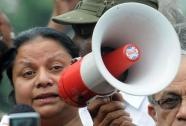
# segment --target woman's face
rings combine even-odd
[[[62,112],[67,105],[61,100],[58,94],[58,88],[57,84],[60,77],[60,74],[66,66],[68,66],[71,62],[71,57],[66,50],[66,49],[54,40],[46,38],[38,37],[22,45],[18,50],[18,51],[13,67],[13,81],[15,90],[15,94],[16,102],[18,103],[22,103],[30,105],[38,112],[44,117],[49,117],[53,116]]]

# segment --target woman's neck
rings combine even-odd
[[[76,117],[75,117],[71,120],[65,125],[63,126],[83,126],[80,118],[78,114]]]
[[[78,109],[76,108],[72,111],[66,110],[61,112],[61,114],[53,116],[53,117],[46,118],[42,118],[41,121],[41,126],[82,126],[82,124],[81,120],[79,116]]]

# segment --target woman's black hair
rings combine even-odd
[[[64,47],[72,57],[73,58],[78,57],[79,53],[79,50],[73,42],[65,33],[59,32],[53,29],[46,27],[37,27],[24,31],[17,36],[14,40],[14,47],[9,50],[9,54],[10,58],[8,60],[9,65],[8,66],[7,70],[7,74],[12,84],[12,75],[13,63],[17,53],[17,51],[23,44],[28,42],[33,39],[40,36],[40,37],[52,39],[54,40]]]

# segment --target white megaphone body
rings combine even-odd
[[[132,3],[125,3],[114,6],[103,14],[98,21],[93,32],[92,43],[92,52],[83,57],[81,60],[73,64],[62,72],[61,78],[59,82],[59,93],[63,100],[72,105],[79,106],[85,106],[87,101],[96,95],[108,95],[117,90],[133,95],[149,95],[157,92],[168,86],[175,76],[179,66],[181,53],[179,40],[173,27],[169,21],[158,11],[144,4],[136,3],[130,2]],[[119,52],[112,56],[103,55],[101,48],[108,47],[116,49]],[[120,81],[117,77],[126,70],[128,68],[128,74],[125,81]],[[112,54],[113,51],[108,53],[108,55]],[[121,67],[121,71],[117,69]],[[104,57],[109,57],[108,60]]]

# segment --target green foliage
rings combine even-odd
[[[0,8],[6,13],[9,18],[12,25],[15,33],[17,33],[29,28],[39,26],[46,26],[51,16],[53,5],[53,0],[0,0]]]

